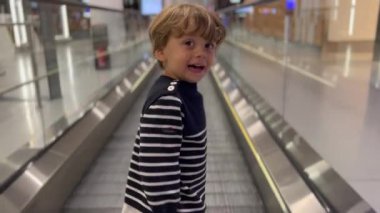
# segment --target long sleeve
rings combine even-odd
[[[165,212],[171,213],[176,212],[180,204],[180,171],[179,160],[182,137],[183,125],[183,113],[181,113],[181,100],[174,96],[169,95],[160,97],[143,112],[140,122],[140,147],[138,155],[138,159],[132,159],[133,163],[138,165],[141,177],[141,184],[143,192],[145,195],[148,203],[154,213]]]
[[[142,110],[139,127],[134,144],[127,180],[124,202],[128,205],[144,213],[190,213],[204,213],[206,208],[205,201],[206,168],[207,148],[207,131],[202,96],[197,90],[197,84],[181,81],[177,81],[166,76],[160,76],[150,90]]]

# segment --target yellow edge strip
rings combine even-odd
[[[148,70],[143,73],[133,85],[131,89],[131,92],[133,92],[141,83],[145,78],[152,70],[155,65],[156,65],[157,61],[154,62],[150,65],[152,66],[148,68]]]
[[[249,146],[253,154],[257,161],[260,168],[261,169],[273,192],[283,211],[284,212],[288,212],[288,210],[287,206],[273,180],[271,176],[262,159],[256,148],[254,147],[253,143],[244,126],[236,111],[233,107],[227,95],[223,89],[222,88],[220,80],[218,78],[212,70],[212,74],[217,83],[218,87],[219,87],[228,106],[233,115],[234,119],[237,123],[241,132],[243,133],[245,140]]]

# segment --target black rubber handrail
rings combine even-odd
[[[223,8],[216,10],[217,13],[225,13],[234,11],[238,9],[250,6],[256,6],[262,4],[266,4],[274,2],[280,0],[254,0],[244,3],[237,4]]]
[[[96,9],[108,11],[123,13],[124,11],[125,10],[120,10],[103,7],[94,5],[87,4],[80,2],[69,0],[30,0],[30,2],[38,2],[50,4],[63,5],[73,6],[77,7],[86,8]]]

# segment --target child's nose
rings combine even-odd
[[[207,49],[206,48],[202,46],[198,46],[195,51],[195,52],[196,57],[206,57],[207,53]]]

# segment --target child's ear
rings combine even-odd
[[[155,50],[154,53],[155,58],[160,61],[163,62],[165,58],[163,50],[157,49],[159,50]]]

